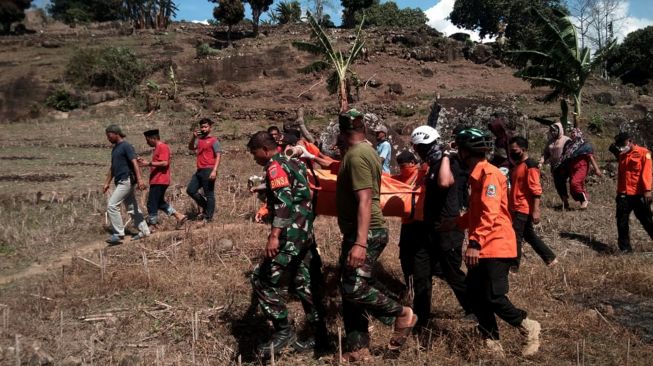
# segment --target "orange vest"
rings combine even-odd
[[[618,193],[629,195],[641,195],[648,191],[652,190],[653,177],[652,166],[651,153],[645,148],[637,145],[633,145],[631,150],[627,153],[619,155],[618,178]]]
[[[525,161],[520,163],[513,167],[511,174],[510,206],[510,210],[529,215],[531,212],[534,198],[539,198],[542,194],[542,189],[540,181],[540,171],[536,162],[530,158]]]
[[[459,220],[459,226],[469,231],[469,240],[478,242],[481,247],[480,258],[517,258],[517,248],[516,237],[512,226],[508,203],[508,189],[507,180],[500,170],[485,160],[477,164],[471,174],[469,180],[470,194],[468,210]]]

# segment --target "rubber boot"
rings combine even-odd
[[[522,355],[526,357],[535,354],[539,350],[540,342],[539,337],[541,329],[541,326],[539,322],[527,318],[522,321],[519,327],[520,333],[526,337],[526,341],[524,346],[522,350]]]
[[[323,355],[333,353],[334,349],[330,341],[328,331],[325,322],[318,322],[309,325],[314,335],[305,340],[296,340],[293,345],[293,348],[298,352],[308,352],[313,351],[316,357],[319,357]]]
[[[270,341],[262,344],[257,347],[258,354],[263,358],[266,359],[270,358],[273,350],[275,355],[282,353],[288,346],[293,345],[296,341],[296,336],[287,318],[286,319],[273,321],[275,332]]]

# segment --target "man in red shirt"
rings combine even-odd
[[[521,136],[514,136],[509,141],[509,155],[513,165],[510,176],[511,186],[509,205],[511,211],[513,226],[517,239],[518,256],[517,261],[521,259],[523,239],[529,243],[547,265],[552,266],[557,263],[556,254],[540,239],[535,231],[534,226],[540,223],[541,215],[540,205],[542,192],[538,163],[528,157],[528,140]]]
[[[468,182],[470,191],[468,210],[459,220],[460,227],[468,230],[469,243],[464,255],[464,260],[468,268],[467,281],[467,293],[470,298],[474,313],[479,321],[478,329],[484,339],[486,348],[498,356],[503,356],[503,350],[499,340],[499,329],[495,315],[519,330],[526,339],[522,352],[523,357],[535,354],[539,348],[540,324],[536,321],[528,319],[526,311],[516,308],[506,296],[509,289],[508,273],[517,256],[517,244],[508,207],[508,188],[507,179],[500,170],[487,161],[486,155],[494,145],[490,133],[474,128],[468,128],[459,132],[455,139],[459,158],[471,171]]]
[[[170,216],[174,216],[177,220],[177,228],[186,221],[186,216],[180,213],[175,211],[171,205],[165,201],[165,193],[170,184],[171,179],[170,166],[171,154],[170,147],[160,139],[159,129],[149,130],[144,132],[147,145],[154,148],[150,162],[140,157],[138,159],[139,165],[143,167],[150,167],[150,178],[149,182],[150,186],[147,203],[148,215],[147,223],[156,230],[158,223],[158,210],[161,210]]]
[[[616,151],[619,164],[618,169],[618,184],[616,204],[617,208],[618,247],[624,253],[632,253],[629,235],[629,215],[633,212],[652,240],[653,238],[653,217],[650,206],[652,201],[653,175],[651,152],[645,148],[635,144],[628,133],[620,133],[615,138],[615,142],[611,149]]]
[[[188,145],[189,149],[196,152],[197,159],[196,160],[197,171],[192,177],[187,189],[187,193],[197,204],[203,212],[201,214],[205,222],[211,222],[213,218],[215,207],[215,195],[214,191],[216,178],[221,156],[220,145],[216,137],[210,136],[213,121],[208,118],[204,118],[199,121],[199,128],[194,131],[191,139]],[[203,191],[203,195],[199,193],[200,187]]]

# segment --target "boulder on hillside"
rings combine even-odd
[[[467,33],[460,32],[452,34],[448,37],[450,38],[460,42],[466,42],[466,41],[471,39],[470,35]]]
[[[600,104],[608,105],[613,106],[617,104],[617,98],[615,94],[610,92],[600,92],[602,93],[595,94],[594,97],[595,101]]]
[[[403,86],[399,83],[390,83],[392,84],[388,84],[388,92],[391,94],[403,95]]]
[[[117,92],[113,91],[103,91],[101,92],[89,92],[85,93],[83,98],[87,105],[94,105],[113,100],[117,99],[121,96]]]
[[[473,62],[477,64],[485,64],[493,58],[493,52],[491,48],[482,44],[477,44],[473,49],[468,58]]]

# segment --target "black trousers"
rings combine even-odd
[[[197,204],[197,205],[203,209],[206,216],[206,221],[211,221],[213,217],[215,208],[215,180],[211,180],[209,179],[212,169],[210,168],[203,169],[199,169],[192,177],[187,187],[187,193]],[[199,193],[200,187],[203,191],[203,195]]]
[[[171,215],[175,213],[174,209],[165,201],[165,195],[168,185],[152,184],[150,187],[147,200],[147,204],[148,216],[147,223],[153,225],[158,224],[158,209],[167,213],[165,214]]]
[[[641,195],[625,195],[619,194],[616,199],[616,215],[618,234],[618,246],[621,251],[632,252],[632,248],[630,243],[629,230],[629,222],[630,214],[634,211],[636,217],[640,222],[645,230],[653,240],[653,217],[650,205],[646,203],[644,197]]]
[[[466,280],[468,293],[476,316],[479,323],[479,331],[484,338],[499,339],[499,330],[495,315],[498,316],[512,326],[519,326],[528,315],[525,311],[517,308],[511,303],[507,296],[509,288],[508,276],[509,270],[515,259],[488,259],[480,259],[477,266],[469,269]]]
[[[524,240],[529,243],[536,252],[546,264],[551,263],[556,257],[552,250],[542,241],[536,233],[533,225],[532,216],[517,212],[513,212],[512,215],[513,228],[517,238],[517,252],[518,250],[517,264],[518,266],[521,259],[522,253],[522,245]]]
[[[430,231],[423,222],[402,225],[400,240],[400,260],[407,287],[411,284],[414,294],[413,309],[418,318],[420,326],[426,326],[430,317],[432,298],[432,276],[437,276],[445,280],[451,288],[464,311],[467,315],[473,311],[467,295],[467,290],[465,282],[465,273],[461,270],[462,258],[462,246],[464,239],[464,233],[456,230],[440,232]]]

